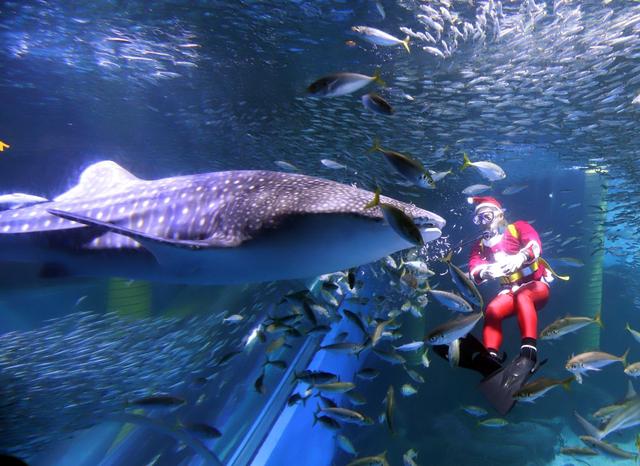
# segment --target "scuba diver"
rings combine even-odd
[[[469,275],[476,284],[498,279],[503,287],[486,307],[483,332],[483,344],[470,334],[460,340],[460,355],[458,366],[471,369],[481,373],[484,377],[480,384],[480,390],[501,415],[506,414],[515,403],[513,395],[541,365],[537,363],[537,312],[545,306],[549,297],[549,284],[553,279],[552,272],[540,256],[542,247],[539,236],[533,227],[522,220],[509,225],[504,216],[504,210],[498,201],[491,197],[472,197],[467,200],[475,206],[473,222],[484,229],[482,235],[473,245],[469,261]],[[502,339],[502,320],[517,315],[522,339],[519,355],[506,365],[501,365],[506,359],[506,353],[499,354]],[[447,346],[434,348],[436,353],[447,359]]]

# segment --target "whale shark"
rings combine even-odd
[[[65,275],[108,276],[187,284],[232,284],[312,277],[372,262],[392,253],[415,246],[395,232],[384,220],[380,207],[366,208],[374,196],[372,192],[326,179],[299,174],[256,170],[225,171],[149,180],[140,179],[111,160],[93,163],[81,173],[77,185],[51,200],[21,195],[21,201],[9,210],[0,211],[0,261],[29,262],[42,264]],[[411,218],[419,229],[425,243],[439,238],[446,221],[436,213],[381,195],[380,201],[400,209]]]

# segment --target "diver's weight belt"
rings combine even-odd
[[[536,260],[530,265],[526,267],[521,269],[514,273],[508,276],[500,278],[500,282],[505,285],[514,283],[522,279],[531,275],[537,271],[539,267],[538,260]]]

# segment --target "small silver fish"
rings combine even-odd
[[[410,36],[406,36],[404,40],[399,39],[383,31],[372,27],[362,26],[353,26],[351,31],[362,35],[363,39],[375,45],[382,46],[391,46],[402,45],[409,54],[410,52],[409,44],[410,40]]]
[[[506,188],[502,191],[502,195],[513,195],[518,193],[524,190],[529,186],[527,185],[513,185]]]
[[[491,189],[491,187],[486,185],[480,184],[477,184],[466,187],[464,190],[463,188],[462,194],[468,195],[472,196],[487,191]]]
[[[357,456],[357,452],[354,447],[351,441],[345,436],[341,434],[337,434],[339,435],[336,435],[336,441],[339,447],[344,451],[354,456]]]
[[[480,173],[483,177],[490,181],[495,181],[500,180],[506,178],[506,174],[502,168],[496,164],[488,161],[472,162],[466,153],[463,154],[464,162],[462,166],[462,170],[470,166],[475,167]]]
[[[242,315],[236,314],[231,315],[231,316],[223,318],[222,322],[225,323],[237,323],[241,322],[244,318]]]
[[[428,349],[427,347],[421,357],[421,363],[423,367],[428,368],[429,368],[430,364],[430,360],[428,354]]]
[[[326,167],[332,169],[345,169],[348,168],[344,165],[329,159],[322,159],[320,162]]]
[[[487,427],[496,428],[500,428],[504,427],[508,425],[508,421],[506,419],[500,418],[490,418],[482,421],[479,421],[478,424]]]
[[[629,323],[627,323],[625,328],[626,328],[627,331],[629,331],[633,338],[639,343],[640,343],[640,332],[639,332],[635,330],[630,327]]]
[[[434,182],[436,182],[440,181],[453,172],[450,168],[450,170],[441,172],[436,172],[429,170],[428,170]]]
[[[401,388],[401,392],[403,396],[407,397],[415,395],[418,391],[412,385],[408,384],[403,384]]]
[[[395,404],[394,395],[394,390],[392,385],[390,385],[387,391],[387,393],[384,401],[386,406],[385,413],[385,419],[390,432],[395,435],[393,416],[394,418],[394,408]]]
[[[285,161],[284,161],[279,160],[274,162],[277,166],[285,170],[292,171],[299,171],[297,167],[290,163]]]
[[[488,413],[487,410],[481,407],[472,405],[466,405],[461,407],[465,412],[475,417],[482,417],[484,416]]]
[[[580,436],[580,438],[585,444],[594,449],[602,453],[606,456],[610,458],[617,459],[632,459],[637,460],[638,456],[637,454],[623,450],[619,448],[614,445],[590,436]]]
[[[629,350],[627,349],[623,355],[619,357],[606,353],[597,351],[587,352],[571,357],[566,364],[566,369],[573,373],[578,383],[582,384],[582,375],[589,371],[600,371],[601,368],[615,362],[620,362],[626,367],[626,360]]]
[[[558,319],[549,325],[540,332],[540,340],[553,340],[567,334],[578,330],[590,324],[595,323],[601,327],[602,327],[601,314],[598,312],[595,318],[585,317],[573,317],[569,316]]]
[[[415,351],[423,347],[425,342],[421,341],[415,341],[396,347],[394,347],[396,351],[406,352],[410,352]]]

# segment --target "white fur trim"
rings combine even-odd
[[[485,202],[477,205],[475,208],[476,211],[481,208],[486,207],[491,207],[496,210],[502,211],[502,209],[494,203]]]
[[[482,240],[483,244],[488,247],[492,247],[499,243],[503,238],[504,234],[501,233],[496,235],[491,238]]]

